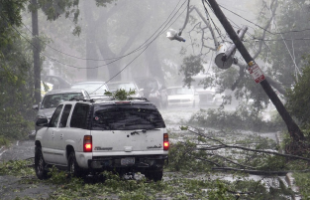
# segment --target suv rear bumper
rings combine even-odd
[[[99,171],[115,169],[129,169],[134,171],[138,171],[142,172],[146,170],[150,170],[162,169],[164,165],[166,160],[168,160],[168,155],[145,155],[141,156],[124,156],[102,157],[100,156],[94,157],[90,160],[88,160],[88,168],[92,170],[93,171]],[[121,161],[122,159],[126,159],[128,158],[133,158],[134,160],[134,164],[122,164]]]

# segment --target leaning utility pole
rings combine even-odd
[[[244,59],[248,65],[247,69],[253,78],[256,82],[261,84],[262,87],[275,106],[277,110],[286,124],[289,132],[294,141],[301,141],[305,139],[303,134],[297,125],[293,120],[276,94],[271,87],[269,83],[266,79],[262,71],[251,56],[245,47],[227,19],[217,3],[216,0],[208,0],[208,1],[214,12],[217,17],[234,43]]]
[[[33,40],[32,38],[33,48],[33,52],[34,72],[34,76],[35,96],[35,100],[37,104],[39,104],[41,100],[41,83],[40,70],[41,72],[40,65],[40,42],[38,36],[39,36],[38,19],[38,5],[37,0],[31,0],[32,22],[32,32]]]

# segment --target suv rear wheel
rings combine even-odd
[[[81,169],[78,165],[76,161],[75,152],[73,151],[71,151],[68,158],[68,170],[70,174],[76,177],[82,177],[83,174]]]
[[[41,147],[37,146],[35,148],[35,171],[38,178],[42,180],[43,179],[47,179],[48,177],[48,176],[46,168],[47,167],[42,154]]]
[[[147,179],[155,181],[159,181],[162,180],[163,174],[163,170],[157,170],[155,171],[148,171],[144,173],[146,174],[144,174]]]

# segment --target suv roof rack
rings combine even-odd
[[[71,101],[78,101],[89,102],[93,103],[95,101],[92,99],[86,99],[78,97],[74,97],[68,100]]]
[[[149,102],[149,100],[147,98],[143,97],[130,97],[126,99],[129,100],[145,100],[143,101]]]
[[[113,97],[98,97],[100,98],[95,98],[91,99],[91,102],[98,101],[96,100],[105,101],[113,101],[118,100],[120,99],[116,99]],[[141,100],[146,102],[150,102],[149,101],[147,98],[143,97],[129,97],[123,100]],[[122,101],[121,99],[120,101]]]

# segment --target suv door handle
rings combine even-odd
[[[60,135],[61,140],[62,138],[63,140],[63,136],[64,136],[62,132]]]

